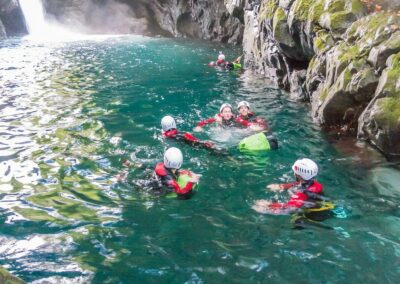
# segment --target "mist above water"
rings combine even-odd
[[[62,1],[53,1],[43,0],[48,19],[53,22],[55,21],[72,31],[87,34],[144,34],[148,29],[148,21],[144,18],[139,18],[133,8],[126,4],[114,0],[94,1],[95,0],[83,1],[70,0]]]

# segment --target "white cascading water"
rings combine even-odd
[[[44,33],[48,30],[48,26],[45,20],[43,6],[41,0],[19,0],[20,5],[24,15],[28,31],[30,35],[40,35]]]
[[[43,5],[41,0],[19,0],[20,6],[25,18],[26,23],[30,38],[48,41],[67,41],[83,39],[81,34],[73,33],[58,25],[57,24],[46,21],[45,16]]]

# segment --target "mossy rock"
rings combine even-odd
[[[295,0],[290,9],[289,16],[291,22],[294,20],[303,21],[307,21],[309,15],[309,11],[311,6],[314,1],[312,0]]]
[[[335,44],[335,42],[331,34],[325,31],[322,30],[318,32],[314,38],[313,44],[314,50],[314,52],[318,55],[322,54],[331,49]]]
[[[332,1],[324,1],[324,5],[323,14],[319,18],[319,23],[322,27],[335,33],[340,34],[344,32],[352,23],[358,19],[363,17],[367,14],[367,10],[364,4],[358,0],[349,1],[341,0],[334,0]]]
[[[378,86],[376,89],[374,100],[369,105],[360,118],[359,137],[369,140],[390,158],[395,157],[400,158],[400,134],[400,53],[390,56],[386,62],[387,67],[382,73],[380,77]]]
[[[400,97],[400,53],[395,54],[389,57],[386,63],[388,67],[383,71],[376,91],[377,95],[381,97]]]
[[[340,11],[342,12],[332,13],[334,14],[328,13],[324,13],[321,17],[320,23],[322,27],[331,31],[335,33],[341,33],[345,31],[356,19],[355,15],[351,12],[347,11]]]
[[[353,75],[348,90],[350,94],[352,94],[356,102],[363,103],[367,103],[371,101],[374,95],[377,86],[379,82],[379,78],[376,74],[374,68],[364,65],[366,66]]]
[[[261,22],[265,20],[270,20],[271,22],[274,16],[275,12],[279,5],[278,6],[279,1],[277,0],[263,0],[260,7],[259,16],[259,22]]]
[[[393,31],[390,27],[393,26],[400,26],[400,17],[396,15],[389,13],[381,12],[383,13],[376,13],[365,17],[353,23],[347,30],[344,37],[346,41],[350,44],[357,43],[361,49],[369,51],[372,47],[378,45],[389,38]]]
[[[292,4],[295,0],[279,0],[279,7],[283,8],[284,9],[288,9],[290,8]]]
[[[333,84],[337,79],[343,71],[350,63],[361,59],[365,56],[359,49],[357,45],[349,45],[345,42],[341,42],[329,51],[329,55],[327,55],[327,63],[326,80],[329,85]]]
[[[397,97],[388,97],[380,99],[376,102],[381,112],[377,113],[376,118],[377,122],[381,125],[385,125],[386,124],[391,128],[399,129],[398,130],[400,133],[400,96],[395,96]]]
[[[0,283],[3,284],[24,284],[25,282],[19,278],[15,276],[14,276],[5,269],[0,266]]]
[[[296,45],[290,33],[289,28],[287,22],[287,17],[285,11],[281,8],[279,7],[275,12],[273,20],[273,36],[276,41],[277,41],[278,45],[283,45],[289,47],[295,47]]]
[[[368,62],[377,69],[382,69],[386,67],[386,62],[389,57],[393,54],[400,52],[400,31],[396,31],[398,32],[393,33],[389,39],[383,42],[379,45],[375,47],[372,48],[369,54],[368,58]]]

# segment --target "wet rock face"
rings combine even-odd
[[[376,89],[375,96],[369,104],[359,119],[359,128],[358,134],[359,138],[367,140],[374,144],[378,148],[392,158],[400,159],[400,71],[400,53],[397,53],[390,56],[387,60],[383,71],[380,77],[378,86]]]
[[[382,1],[382,7],[394,11],[368,14],[371,9],[360,0],[260,0],[257,5],[246,5],[244,16],[245,28],[243,44],[246,66],[273,79],[281,86],[290,91],[291,97],[301,100],[309,100],[312,105],[312,115],[316,123],[324,126],[337,128],[369,141],[390,157],[400,156],[400,103],[399,86],[398,61],[394,55],[400,53],[400,16],[395,12],[400,6],[400,1]]]
[[[368,140],[389,157],[400,157],[400,148],[398,144],[400,137],[400,128],[397,123],[400,118],[400,111],[396,111],[400,98],[398,94],[400,85],[395,75],[398,70],[398,60],[392,56],[400,51],[400,35],[399,31],[400,17],[396,15],[387,13],[377,13],[363,18],[355,22],[349,27],[340,43],[330,49],[327,53],[325,79],[319,87],[319,91],[314,93],[312,97],[312,109],[315,120],[322,125],[337,126],[351,131],[361,139]]]
[[[8,36],[18,36],[27,34],[27,30],[25,26],[25,21],[17,0],[0,0],[0,38]]]
[[[91,33],[130,33],[139,34],[197,38],[241,44],[243,33],[243,15],[241,6],[243,1],[239,0],[226,1],[222,0],[211,1],[197,0],[114,0],[92,1],[68,0],[43,0],[48,16],[77,31]]]
[[[0,39],[4,38],[6,37],[6,33],[5,28],[2,22],[1,23],[1,18],[0,21]]]

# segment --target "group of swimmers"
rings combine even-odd
[[[292,167],[295,178],[295,182],[284,184],[270,184],[266,188],[273,191],[289,191],[290,196],[290,200],[284,203],[267,200],[259,200],[251,207],[256,211],[262,213],[270,213],[274,214],[289,213],[303,209],[317,209],[315,211],[324,211],[321,205],[326,199],[323,195],[323,186],[315,180],[318,173],[318,167],[315,162],[306,158],[296,160]],[[228,103],[222,104],[217,114],[213,117],[199,122],[194,129],[195,132],[202,132],[205,125],[214,123],[223,128],[246,128],[257,133],[245,139],[238,146],[248,148],[246,143],[251,144],[250,149],[261,150],[277,149],[278,143],[276,139],[272,136],[267,122],[253,113],[250,108],[250,104],[246,101],[240,101],[237,106],[238,115],[235,115],[232,105]],[[150,183],[153,190],[159,192],[175,194],[179,199],[185,199],[190,198],[201,176],[190,171],[182,170],[183,156],[181,151],[177,148],[171,147],[164,152],[164,161],[157,164],[154,170],[152,181]],[[161,121],[162,133],[164,138],[171,139],[186,143],[194,147],[203,148],[210,150],[219,150],[212,141],[203,141],[199,139],[192,134],[187,132],[180,132],[177,128],[175,119],[171,116],[164,116]],[[222,64],[225,59],[221,53],[216,64]],[[332,209],[329,204],[327,209]],[[314,210],[308,210],[308,214]]]
[[[158,163],[154,171],[156,179],[160,181],[159,185],[173,191],[180,198],[186,198],[191,195],[194,184],[199,181],[199,175],[184,170],[184,175],[189,175],[191,176],[183,186],[178,185],[183,172],[179,170],[183,161],[183,156],[181,152],[178,148],[173,147],[168,149],[164,154],[164,163]],[[239,114],[235,115],[231,104],[227,103],[222,104],[218,113],[213,117],[199,122],[194,129],[195,132],[203,131],[203,127],[208,124],[214,123],[223,128],[248,128],[261,133],[269,133],[269,128],[266,121],[257,117],[250,110],[250,104],[246,101],[241,101],[237,107]],[[164,116],[161,121],[162,133],[164,138],[173,139],[180,141],[195,147],[207,149],[213,151],[220,151],[213,142],[200,140],[190,133],[186,132],[180,132],[177,128],[175,119],[171,116]],[[273,149],[276,149],[278,145],[276,139],[269,138]],[[267,135],[264,139],[268,139],[271,135]]]

